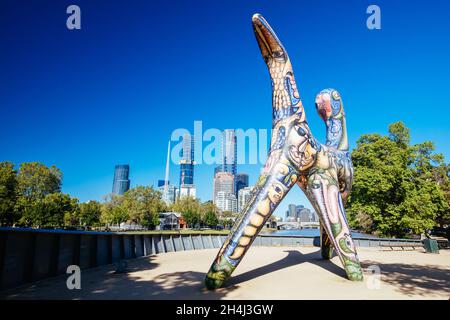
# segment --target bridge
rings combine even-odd
[[[317,229],[320,227],[320,223],[318,222],[280,222],[278,223],[277,224],[277,228],[280,229],[286,229],[290,228],[297,229]]]

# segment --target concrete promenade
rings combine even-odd
[[[40,281],[36,283],[0,293],[1,299],[238,299],[446,299],[450,299],[450,250],[441,250],[439,254],[427,254],[423,250],[409,251],[383,251],[377,248],[359,248],[358,252],[364,268],[375,265],[381,269],[380,281],[366,272],[364,282],[356,283],[348,281],[337,257],[329,261],[322,260],[317,247],[252,247],[225,287],[215,291],[204,290],[203,279],[218,249],[173,252],[145,257],[128,261],[128,272],[123,274],[114,274],[115,266],[110,265],[81,271],[81,290],[68,290],[66,286],[66,275]]]

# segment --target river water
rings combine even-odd
[[[281,230],[270,233],[265,233],[268,234],[272,235],[293,236],[320,236],[320,232],[319,229],[293,229],[289,230]],[[351,232],[352,237],[356,237],[358,238],[362,237],[365,238],[377,238],[376,236],[362,233],[355,232]]]

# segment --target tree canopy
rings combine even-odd
[[[364,231],[386,236],[404,236],[410,233],[419,234],[423,233],[437,224],[448,222],[449,209],[448,186],[448,166],[444,162],[443,155],[434,153],[434,146],[430,141],[410,146],[410,136],[409,129],[401,122],[397,122],[389,126],[389,134],[385,136],[377,134],[368,134],[361,136],[351,156],[354,167],[354,175],[353,188],[349,198],[348,205],[349,216],[351,225]]]

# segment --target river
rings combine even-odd
[[[265,233],[268,234],[274,235],[289,236],[320,236],[320,234],[319,229],[293,229],[289,230],[281,230],[270,233]],[[352,237],[359,238],[377,238],[376,236],[362,233],[355,232],[351,232]]]

